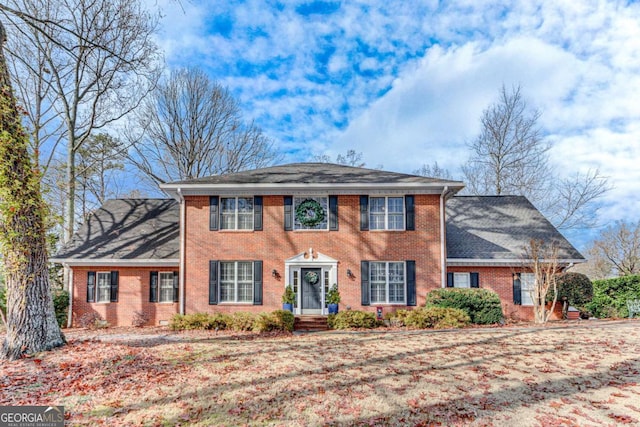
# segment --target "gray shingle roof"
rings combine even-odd
[[[569,260],[583,260],[582,256],[532,204],[524,196],[456,196],[447,201],[446,213],[447,217],[446,226],[447,248],[447,259],[522,260],[523,248],[527,246],[532,238],[548,242],[556,242],[559,246],[559,258]]]
[[[451,181],[393,172],[326,163],[293,163],[240,172],[181,181],[173,182],[168,185],[201,184],[287,184],[293,183],[304,184],[435,184],[453,183],[463,185],[458,181]]]
[[[104,205],[92,214],[70,241],[58,252],[53,260],[68,259],[81,260],[142,260],[151,259],[156,260],[179,259],[179,206],[176,201],[169,199],[115,199],[106,201]]]

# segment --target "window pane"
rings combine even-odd
[[[98,272],[97,275],[97,291],[98,289],[97,295],[96,302],[110,302],[110,290],[111,274],[107,272],[102,273]]]
[[[234,290],[235,268],[235,263],[230,262],[220,263],[220,302],[235,302]]]
[[[533,295],[532,295],[535,283],[535,277],[533,273],[521,273],[521,301],[522,305],[533,305]]]
[[[371,197],[369,200],[369,225],[370,229],[375,230],[385,229],[385,197]]]
[[[454,286],[460,288],[469,288],[470,286],[470,277],[469,273],[454,273]]]
[[[235,214],[236,198],[221,198],[220,202],[221,222],[221,229],[235,229]]]
[[[405,287],[404,272],[404,263],[400,262],[393,262],[389,264],[389,303],[399,303],[404,302],[405,298],[404,291]]]
[[[389,197],[388,200],[388,211],[390,214],[393,213],[403,213],[404,211],[403,204],[404,206],[403,198],[401,197]]]
[[[238,297],[237,302],[253,302],[253,273],[252,268],[253,264],[250,262],[237,262],[237,267]]]
[[[386,263],[376,262],[371,262],[370,265],[371,296],[371,303],[386,303]]]
[[[173,284],[173,272],[159,272],[160,291],[160,295],[159,302],[173,302],[173,291],[174,293]]]

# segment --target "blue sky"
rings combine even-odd
[[[479,132],[479,119],[483,109],[496,99],[500,85],[520,85],[530,104],[543,112],[539,123],[551,148],[554,165],[561,174],[569,175],[598,168],[614,187],[603,201],[599,216],[602,227],[617,219],[638,221],[640,206],[640,3],[619,1],[469,1],[449,2],[425,1],[398,2],[388,1],[235,1],[213,2],[158,0],[165,15],[158,40],[170,68],[198,65],[230,90],[241,103],[246,119],[254,119],[285,155],[285,161],[305,161],[320,153],[334,156],[351,148],[363,153],[367,165],[405,173],[436,161],[461,179],[459,167],[469,154],[466,144]],[[580,245],[585,236],[569,232],[570,239]]]

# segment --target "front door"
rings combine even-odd
[[[321,292],[322,288],[322,278],[321,280],[322,270],[319,268],[302,268],[301,270],[302,282],[301,293],[302,303],[302,314],[321,314],[322,310]]]

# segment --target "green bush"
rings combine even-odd
[[[2,285],[0,285],[0,309],[6,316],[6,288]],[[0,319],[1,321],[1,317]]]
[[[485,289],[444,288],[443,288],[434,290],[428,293],[426,297],[426,306],[432,306],[446,308],[455,308],[460,309],[467,313],[473,324],[492,324],[499,323],[503,320],[503,316],[501,304],[499,296],[495,292]]]
[[[53,298],[54,308],[57,321],[60,327],[66,327],[67,322],[68,318],[68,312],[70,296],[68,291],[58,290],[59,291],[54,291],[52,296]]]
[[[404,321],[406,326],[412,328],[423,329],[432,328],[436,329],[451,328],[460,328],[468,325],[471,321],[470,317],[464,310],[457,308],[429,306],[415,309],[409,312]]]
[[[634,275],[610,279],[598,280],[593,281],[593,298],[586,306],[587,310],[596,317],[601,318],[619,318],[628,317],[629,314],[627,304],[627,300],[634,299],[640,299],[640,275]]]
[[[229,315],[218,313],[213,314],[201,313],[194,313],[192,314],[182,315],[178,314],[174,315],[170,321],[169,327],[173,330],[192,330],[203,329],[207,330],[216,329],[222,330],[226,329],[229,321]]]
[[[557,301],[561,302],[566,298],[568,304],[577,308],[583,309],[587,303],[591,301],[593,297],[593,285],[591,281],[586,275],[579,273],[573,273],[565,273],[557,276],[557,286],[558,290],[557,295]],[[552,301],[554,296],[552,289],[547,296],[547,301]]]
[[[227,324],[227,328],[234,331],[252,331],[254,328],[254,326],[257,316],[256,314],[248,312],[235,312],[229,316],[229,323]]]
[[[380,322],[376,318],[375,313],[360,311],[351,310],[340,312],[334,315],[329,315],[328,320],[328,326],[332,329],[339,329],[360,328],[371,329],[380,326]]]
[[[293,331],[295,315],[287,310],[277,310],[270,313],[261,313],[255,318],[253,326],[253,331],[258,332],[283,331]]]
[[[389,321],[391,326],[406,326],[406,320],[411,310],[401,309],[397,310],[392,312],[385,313],[384,319]]]

